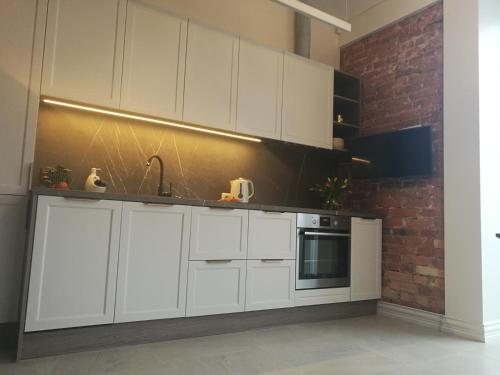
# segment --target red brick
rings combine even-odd
[[[384,216],[383,231],[383,300],[440,313],[444,313],[444,278],[443,179],[443,44],[442,31],[443,12],[442,1],[361,39],[341,49],[341,69],[360,76],[363,81],[362,134],[376,134],[422,123],[432,126],[433,148],[433,176],[424,177],[355,181],[352,186],[353,193],[348,204],[357,209],[375,212]]]

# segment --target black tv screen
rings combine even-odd
[[[352,177],[356,179],[369,178],[423,176],[432,174],[432,135],[430,126],[422,126],[403,130],[356,138],[351,141],[352,159]]]

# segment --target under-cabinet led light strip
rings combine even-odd
[[[107,110],[89,106],[76,104],[47,98],[41,98],[43,103],[71,108],[81,110],[107,115],[124,118],[147,122],[157,124],[200,132],[217,135],[255,142],[261,142],[261,139],[240,135],[218,131],[184,124],[148,117]]]
[[[357,157],[352,157],[351,160],[357,162],[368,164],[371,164],[371,161],[369,160]]]

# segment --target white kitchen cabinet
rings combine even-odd
[[[237,108],[237,124],[235,129],[239,132],[279,140],[281,136],[281,129],[283,69],[283,63],[284,55],[283,51],[279,51],[264,47],[241,39],[239,53],[238,85]]]
[[[226,261],[190,261],[189,264],[186,316],[194,316],[227,313],[241,312],[244,311],[245,303],[246,260],[228,260]]]
[[[296,259],[296,219],[297,215],[295,213],[273,212],[250,210],[249,215],[248,246],[248,259]]]
[[[185,316],[190,220],[191,207],[176,205],[171,206],[130,202],[123,203],[115,314],[115,322],[121,322],[171,318]]]
[[[24,196],[0,195],[0,302],[0,323],[9,322],[15,322],[18,318],[18,294],[21,288],[20,283],[22,272],[22,263],[24,252],[24,246],[26,234],[25,226],[27,210],[26,204],[28,199]]]
[[[30,164],[33,160],[37,115],[39,102],[38,98],[41,75],[41,58],[43,54],[43,33],[45,29],[46,7],[46,1],[42,0],[3,0],[1,4],[0,19],[0,98],[0,149],[2,153],[0,160],[0,194],[13,194],[20,195],[27,194]]]
[[[292,307],[294,305],[295,283],[295,260],[266,260],[247,260],[246,298],[245,311]]]
[[[48,12],[42,82],[42,94],[44,95],[109,107],[118,107],[122,72],[123,48],[126,8],[126,0],[50,0]]]
[[[165,118],[181,120],[184,89],[184,78],[187,26],[187,20],[175,17],[160,9],[136,0],[130,0],[127,6],[127,14],[121,99],[120,108],[126,110]]]
[[[68,199],[60,197],[39,196],[38,200],[27,308],[25,331],[33,331],[111,323],[114,319],[115,296],[122,201]]]
[[[190,260],[220,260],[243,259],[247,258],[248,216],[248,210],[236,209],[223,209],[203,207],[192,207],[192,214],[191,235],[190,246]]]
[[[188,28],[185,81],[183,121],[225,130],[236,130],[236,105],[239,38],[190,22]]]
[[[381,298],[381,279],[382,267],[381,263],[382,233],[382,219],[374,219],[352,218],[351,227],[351,301],[377,299]]]
[[[284,66],[282,135],[281,140],[328,149],[332,149],[333,127],[333,82],[334,72],[333,68],[286,52]]]

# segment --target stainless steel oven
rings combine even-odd
[[[297,241],[296,274],[296,289],[310,289],[340,287],[348,287],[350,283],[350,240],[351,230],[349,217],[298,213],[297,218]]]

